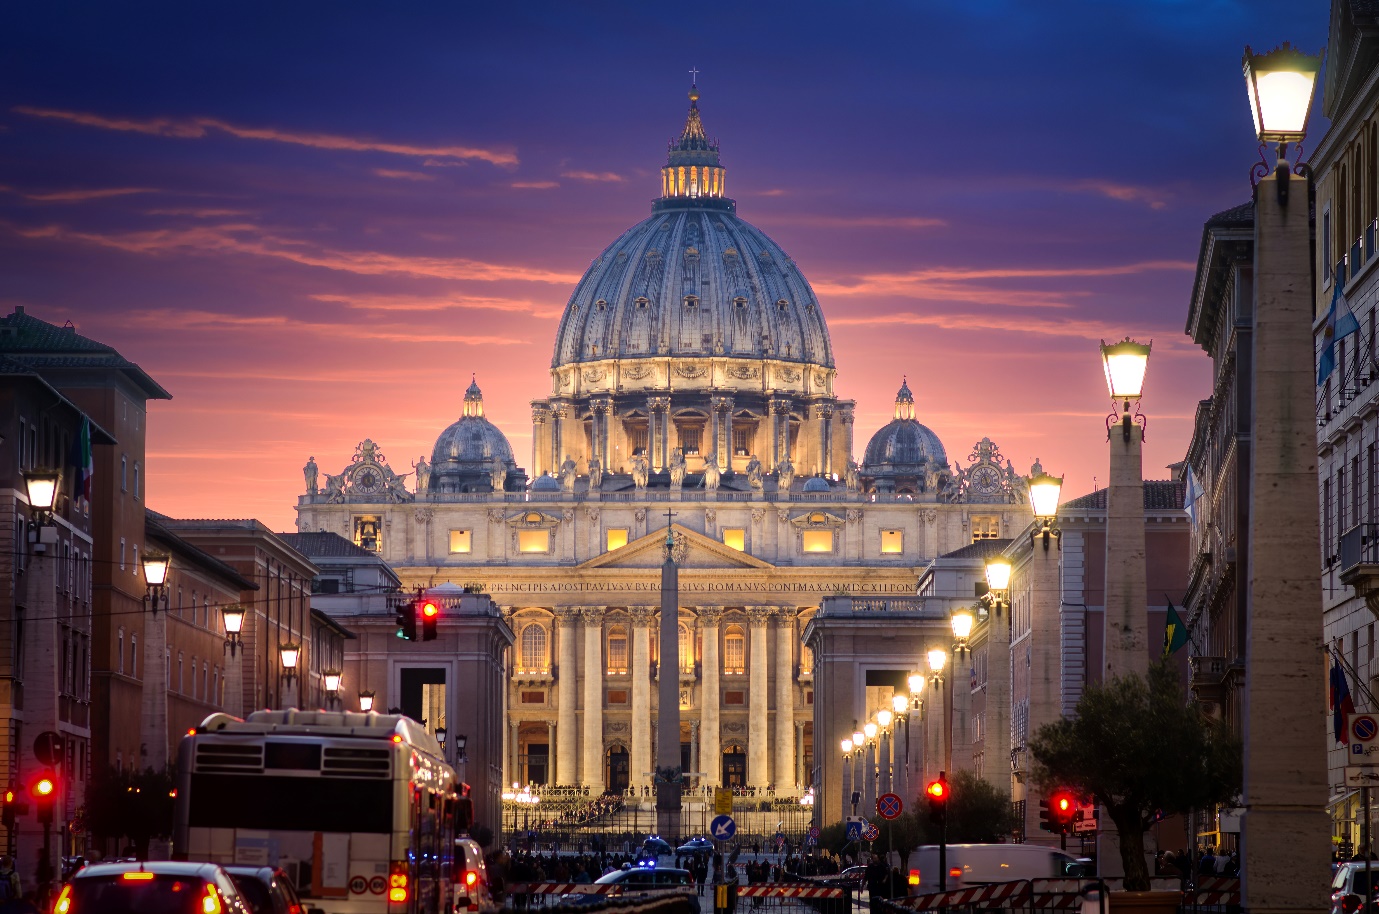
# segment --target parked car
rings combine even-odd
[[[953,890],[973,885],[1039,878],[1082,878],[1092,875],[1087,865],[1055,848],[1031,844],[953,844],[946,848],[946,889]],[[910,889],[915,894],[938,891],[938,846],[930,845],[918,848],[911,854],[909,868],[919,871],[919,885]]]
[[[701,854],[711,854],[714,850],[713,842],[708,838],[704,836],[698,836],[691,839],[677,848],[676,851],[679,854],[696,855]]]
[[[657,836],[649,836],[644,841],[639,852],[639,857],[646,857],[655,858],[661,855],[670,855],[674,853],[672,846],[665,840]]]
[[[1364,861],[1356,862],[1352,861],[1339,864],[1332,878],[1329,911],[1333,914],[1355,914],[1365,907],[1365,899],[1370,887],[1369,875]],[[1371,861],[1370,866],[1374,876],[1374,891],[1376,899],[1379,900],[1379,861]],[[1377,905],[1372,905],[1365,914],[1372,914]]]
[[[688,870],[669,867],[643,865],[626,868],[609,873],[594,881],[596,886],[616,886],[608,894],[631,894],[641,892],[680,889],[689,891],[693,884],[692,877]],[[561,896],[561,901],[568,903],[594,903],[603,899],[606,895],[589,892],[583,893],[576,892]]]
[[[828,884],[846,888],[860,889],[865,882],[866,866],[852,866],[844,869],[834,876],[827,877]]]
[[[271,866],[255,866],[225,865],[225,869],[251,909],[252,914],[303,914],[304,908],[292,882],[282,870]]]
[[[84,914],[91,911],[106,914],[205,914],[214,910],[226,914],[254,914],[226,870],[215,864],[175,861],[134,861],[88,865],[75,874],[71,882],[63,887],[53,908],[54,914]]]

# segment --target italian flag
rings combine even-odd
[[[94,471],[92,455],[89,418],[83,416],[80,433],[73,443],[71,455],[71,463],[77,469],[74,479],[73,498],[85,498],[89,502],[91,498],[92,482]]]

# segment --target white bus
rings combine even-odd
[[[465,877],[453,869],[455,824],[467,825],[468,800],[435,739],[420,724],[404,716],[369,713],[284,710],[253,712],[244,721],[224,713],[210,716],[180,743],[173,851],[175,858],[229,864],[270,865],[284,868],[310,906],[332,914],[442,914],[449,910],[454,880]]]

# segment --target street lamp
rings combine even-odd
[[[367,713],[372,712],[375,698],[375,692],[371,690],[361,690],[358,694],[359,709],[363,713]]]
[[[874,742],[878,732],[878,727],[875,722],[869,721],[863,726],[863,731],[865,735],[868,747]]]
[[[930,681],[936,689],[943,681],[942,672],[946,663],[947,654],[942,648],[932,648],[927,653],[927,659],[931,672]]]
[[[226,634],[225,645],[229,650],[233,660],[238,647],[242,642],[241,637],[246,611],[245,607],[240,604],[230,604],[221,607],[223,623]]]
[[[974,618],[971,612],[964,609],[953,612],[950,618],[950,623],[955,639],[954,650],[957,655],[966,654],[969,650],[969,639],[974,623]]]
[[[166,610],[167,602],[166,582],[170,569],[171,555],[153,550],[146,550],[141,560],[147,590],[146,598],[153,613],[157,614],[160,602]]]
[[[1116,344],[1101,343],[1102,360],[1111,400],[1123,404],[1123,412],[1119,419],[1122,429],[1124,441],[1128,443],[1131,437],[1131,427],[1137,419],[1143,428],[1145,418],[1137,413],[1133,420],[1130,414],[1131,402],[1137,403],[1142,395],[1143,383],[1152,344],[1142,344],[1127,338]],[[1108,435],[1110,424],[1116,417],[1114,411],[1108,419]]]
[[[915,672],[908,675],[907,682],[909,687],[913,710],[918,711],[922,711],[923,705],[923,700],[921,695],[925,682],[925,677],[920,672]]]
[[[42,528],[51,522],[61,477],[60,471],[41,468],[35,468],[23,472],[29,505],[34,514],[33,522],[36,527]]]
[[[289,682],[293,681],[297,674],[297,666],[300,654],[301,646],[293,642],[279,644],[280,656],[284,678]]]
[[[888,734],[894,716],[891,710],[883,708],[877,712],[876,720],[881,732],[883,736]]]
[[[437,740],[443,751],[445,747],[447,736],[447,729],[443,726],[438,726],[435,731],[435,735]]]
[[[853,747],[853,740],[846,738],[841,740],[840,747],[845,760],[851,756]]]
[[[865,736],[862,730],[857,730],[852,735],[851,741],[853,746],[854,755],[860,755],[865,745]]]
[[[323,672],[324,686],[327,697],[328,706],[333,707],[335,702],[338,698],[341,684],[342,675],[340,671],[332,668]]]
[[[903,720],[910,708],[910,697],[902,693],[896,693],[892,699],[892,705],[895,718]]]
[[[1286,42],[1278,48],[1265,54],[1256,54],[1246,45],[1242,62],[1256,135],[1261,144],[1277,143],[1277,159],[1274,171],[1279,205],[1286,206],[1291,165],[1287,160],[1288,143],[1300,143],[1306,132],[1306,125],[1313,100],[1316,80],[1322,61],[1322,55],[1306,55]],[[1267,174],[1267,162],[1263,162],[1264,170]]]
[[[1028,486],[1031,506],[1035,521],[1039,526],[1038,533],[1042,533],[1044,549],[1048,550],[1051,535],[1059,535],[1057,520],[1063,477],[1054,477],[1044,472],[1041,464],[1037,460],[1031,470]],[[1009,581],[1009,570],[1005,574],[1007,586]]]

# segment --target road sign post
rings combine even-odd
[[[728,815],[717,815],[710,824],[710,834],[713,839],[724,841],[731,840],[736,832],[736,825],[734,819]]]

